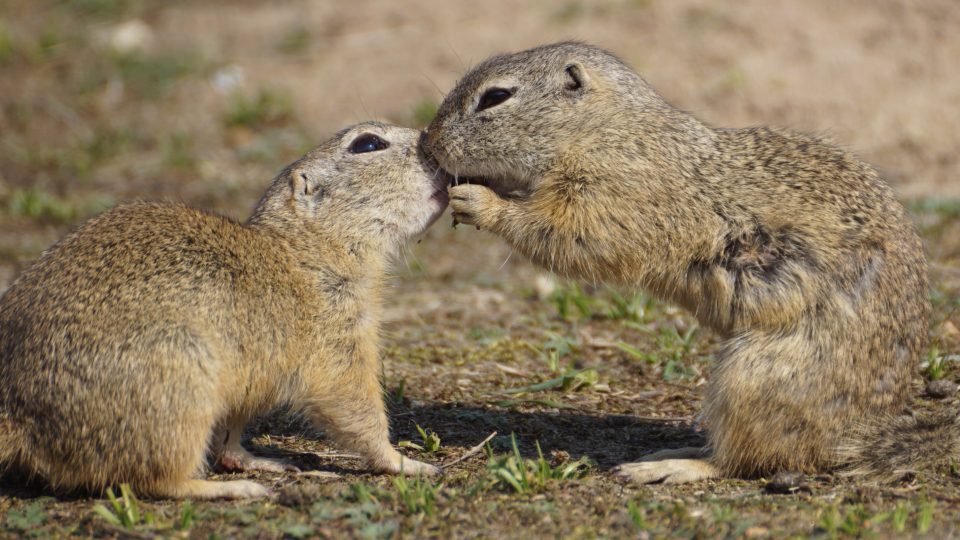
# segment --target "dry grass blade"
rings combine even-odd
[[[297,476],[304,477],[318,478],[325,479],[333,479],[342,478],[343,475],[336,473],[328,471],[308,470],[310,471],[303,471],[297,474]]]
[[[494,431],[482,441],[469,449],[463,454],[449,463],[443,464],[439,467],[446,469],[454,465],[463,461],[468,458],[481,452],[486,444],[498,434]]]

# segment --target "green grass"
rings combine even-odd
[[[502,391],[506,394],[521,394],[541,392],[550,390],[554,390],[562,392],[570,392],[580,390],[595,385],[599,380],[598,372],[594,369],[570,369],[558,376],[535,384],[518,387],[508,388]]]
[[[109,524],[127,529],[134,529],[140,527],[154,527],[157,518],[151,513],[141,512],[139,501],[128,484],[120,484],[120,497],[116,496],[110,487],[106,492],[110,504],[110,508],[100,504],[95,504],[92,510]]]
[[[401,447],[412,448],[426,454],[433,454],[439,451],[441,447],[441,440],[438,434],[428,428],[424,429],[418,423],[415,426],[421,439],[422,443],[418,444],[411,441],[401,441],[397,444]]]
[[[569,461],[552,464],[543,455],[539,442],[536,443],[537,456],[535,459],[525,458],[521,455],[515,435],[511,434],[511,454],[495,455],[488,445],[487,450],[488,463],[487,465],[488,487],[511,490],[520,494],[529,494],[541,492],[550,482],[559,482],[581,478],[594,466],[586,456],[574,461]]]
[[[494,327],[475,327],[470,329],[469,336],[482,345],[488,345],[499,341],[507,337],[506,334],[502,328]]]
[[[546,363],[549,369],[552,373],[560,373],[563,369],[562,362],[579,349],[579,345],[578,340],[547,331],[548,340],[543,345],[541,349],[535,349]]]
[[[914,214],[933,214],[945,218],[953,218],[960,217],[960,198],[927,197],[911,201],[907,204],[907,208]]]
[[[28,148],[8,147],[12,149],[10,159],[33,171],[45,171],[52,177],[64,183],[75,180],[87,180],[92,174],[95,168],[117,158],[145,148],[144,138],[138,133],[129,129],[98,129],[88,136],[70,140],[66,145],[58,147],[53,146]],[[25,123],[29,121],[30,112],[15,113],[23,114]]]
[[[696,325],[691,325],[681,335],[675,326],[662,326],[656,337],[657,348],[653,349],[642,349],[622,341],[617,343],[618,348],[632,357],[659,368],[663,379],[668,381],[685,380],[692,378],[698,373],[689,365],[689,357],[693,351],[696,336],[699,329]],[[644,332],[650,332],[648,327],[640,325],[628,325]]]
[[[193,502],[188,500],[183,503],[180,516],[176,523],[175,528],[182,531],[189,530],[197,519],[197,509]]]
[[[613,288],[606,288],[593,293],[587,293],[576,281],[558,286],[547,298],[553,303],[560,318],[564,320],[608,320],[638,322],[647,322],[658,314],[659,303],[652,297],[642,292],[635,292],[627,296]]]
[[[402,506],[402,510],[407,514],[419,514],[434,515],[439,494],[442,488],[442,484],[436,484],[420,476],[411,479],[403,474],[393,478],[393,485],[397,499]]]
[[[124,16],[128,16],[141,10],[145,4],[144,0],[69,0],[63,4],[82,15],[103,19],[115,19]]]
[[[173,169],[180,170],[193,170],[196,166],[197,160],[194,147],[194,141],[190,134],[179,132],[170,135],[163,139],[161,147],[164,159],[164,164]]]
[[[42,502],[35,502],[20,509],[12,509],[8,511],[4,520],[4,528],[9,531],[21,533],[27,533],[34,530],[47,522],[49,518],[48,514],[44,511]]]
[[[31,52],[31,57],[35,60],[48,60],[67,53],[67,48],[63,46],[69,41],[69,37],[58,22],[50,21],[44,27],[37,36],[35,44],[35,52]]]
[[[583,16],[586,12],[583,2],[577,1],[570,1],[563,4],[551,14],[551,18],[556,21],[562,23],[569,23]]]
[[[545,363],[552,377],[532,384],[503,389],[501,393],[508,395],[519,395],[552,391],[564,393],[579,391],[596,385],[599,381],[599,374],[597,370],[592,368],[576,368],[573,355],[578,347],[576,340],[557,334],[547,332],[549,339],[540,347],[528,345]],[[495,402],[498,406],[505,407],[528,403],[539,403],[553,407],[565,407],[562,403],[549,400],[512,399]]]
[[[651,527],[647,520],[647,514],[646,510],[640,507],[635,501],[631,500],[627,504],[628,513],[633,524],[638,530],[645,531],[650,529]]]
[[[405,400],[406,380],[401,378],[397,384],[397,385],[389,389],[384,384],[384,398],[387,403],[396,406],[402,406]]]
[[[937,347],[933,347],[928,352],[926,361],[922,365],[923,375],[929,380],[933,381],[943,379],[947,371],[947,361],[945,355],[941,355]]]
[[[17,45],[13,36],[2,22],[0,22],[0,65],[8,64],[13,61],[17,54]]]
[[[821,510],[815,532],[830,538],[853,537],[868,537],[876,535],[883,526],[887,525],[899,534],[909,532],[923,535],[927,533],[933,524],[936,505],[928,501],[922,500],[916,503],[900,503],[892,510],[873,513],[860,503],[845,507],[835,504]]]
[[[137,95],[144,98],[153,99],[165,96],[171,89],[177,80],[200,71],[204,64],[195,50],[170,50],[156,53],[135,52],[116,54],[112,56],[114,70],[120,77],[128,88]]]
[[[416,104],[411,112],[410,119],[411,127],[422,129],[428,126],[436,115],[438,110],[438,105],[436,101],[429,99],[425,99]]]
[[[555,305],[558,314],[562,319],[567,320],[572,319],[575,309],[581,318],[588,319],[593,318],[595,301],[590,296],[586,295],[578,283],[571,283],[565,286],[558,286],[556,290],[551,294],[550,299]]]
[[[7,205],[7,211],[11,216],[23,217],[50,224],[61,225],[69,224],[99,212],[113,204],[112,198],[104,196],[88,196],[78,201],[59,197],[37,188],[16,189],[8,196]]]
[[[262,90],[251,96],[240,93],[234,95],[230,107],[225,116],[225,122],[228,127],[235,127],[260,128],[285,124],[293,118],[293,104],[291,99],[284,94],[271,90]]]

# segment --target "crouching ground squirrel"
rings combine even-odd
[[[136,203],[120,206],[90,220],[48,250],[12,284],[0,301],[0,462],[46,480],[54,489],[97,489],[127,481],[139,492],[153,497],[238,498],[263,496],[268,490],[253,481],[216,482],[200,479],[209,448],[221,462],[235,469],[283,470],[285,464],[249,455],[239,443],[243,427],[250,417],[284,402],[300,410],[345,449],[360,453],[376,471],[435,474],[436,467],[401,457],[388,441],[388,424],[379,382],[378,322],[385,269],[389,257],[408,239],[423,232],[447,207],[446,179],[438,176],[418,149],[419,131],[370,122],[348,128],[285,169],[274,180],[245,224],[176,204]]]
[[[890,478],[924,461],[941,461],[957,453],[960,427],[955,413],[921,419],[902,416],[908,404],[909,383],[927,339],[928,311],[926,265],[920,242],[906,213],[874,169],[850,154],[815,137],[770,128],[714,129],[666,103],[639,75],[610,53],[586,44],[560,43],[490,58],[464,76],[442,104],[426,135],[425,147],[461,184],[449,189],[455,219],[494,232],[532,260],[560,274],[588,280],[638,285],[686,308],[726,339],[717,356],[702,413],[708,433],[708,447],[663,451],[618,468],[618,474],[634,481],[678,483],[713,477],[754,476],[780,470],[811,471],[835,469]]]

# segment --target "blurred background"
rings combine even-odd
[[[243,218],[275,172],[339,128],[369,117],[418,127],[427,124],[444,94],[468,68],[491,54],[563,39],[587,40],[613,50],[643,74],[671,102],[713,124],[730,127],[775,124],[831,136],[878,167],[911,208],[955,215],[960,204],[960,70],[960,7],[955,0],[867,0],[794,2],[689,0],[600,0],[455,2],[427,0],[292,1],[0,0],[0,286],[74,223],[114,203],[133,198],[176,199]],[[480,271],[495,273],[508,251],[494,239],[472,233],[494,252],[475,252]]]

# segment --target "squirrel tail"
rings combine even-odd
[[[937,468],[947,465],[960,456],[960,416],[957,411],[950,410],[917,417],[911,416],[894,416],[859,426],[852,431],[837,450],[840,475],[860,477],[885,483],[894,482],[921,469]]]

